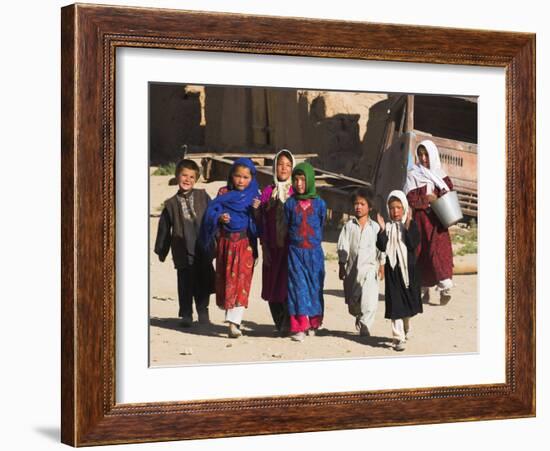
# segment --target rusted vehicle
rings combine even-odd
[[[377,204],[380,209],[391,190],[402,188],[406,179],[407,168],[415,162],[415,150],[418,143],[425,139],[431,139],[438,147],[443,168],[453,182],[459,197],[463,213],[467,217],[477,217],[477,99],[473,97],[438,96],[432,95],[392,95],[369,117],[369,128],[378,131],[375,136],[377,151],[366,153],[357,164],[367,169],[362,178],[370,182],[375,189]]]

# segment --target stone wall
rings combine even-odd
[[[199,150],[204,147],[204,133],[205,127],[203,113],[204,93],[196,89],[188,89],[185,85],[173,84],[149,84],[149,138],[150,160],[152,165],[163,164],[178,160],[183,155],[183,146],[188,145]]]
[[[364,177],[370,175],[359,171],[358,164],[365,152],[376,152],[376,140],[369,139],[369,128],[376,129],[376,124],[370,120],[371,109],[387,99],[386,94],[304,90],[276,88],[254,88],[211,86],[160,85],[151,87],[151,162],[164,163],[178,159],[183,145],[187,145],[190,151],[261,153],[273,152],[285,147],[296,153],[316,153],[320,156],[312,163],[327,170],[354,176]]]

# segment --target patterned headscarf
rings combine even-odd
[[[274,188],[271,197],[274,199],[278,199],[284,204],[289,196],[289,191],[292,185],[292,175],[290,175],[288,179],[284,181],[279,181],[277,177],[277,166],[279,158],[283,156],[289,159],[291,163],[291,167],[294,168],[295,166],[295,161],[294,157],[290,151],[286,149],[281,149],[275,156],[273,162],[273,170]]]
[[[273,163],[273,172],[274,186],[271,195],[271,199],[272,203],[276,209],[275,213],[276,229],[276,241],[277,247],[281,248],[286,244],[287,228],[286,219],[284,213],[284,204],[288,198],[293,193],[292,184],[292,174],[284,181],[279,181],[277,177],[277,166],[279,158],[283,156],[290,160],[293,169],[295,165],[295,161],[294,157],[290,151],[286,149],[282,149],[275,155]]]
[[[315,180],[315,175],[313,167],[307,162],[304,162],[297,164],[292,173],[292,180],[294,184],[296,174],[304,174],[306,181],[306,190],[304,194],[300,194],[295,191],[294,196],[296,199],[301,200],[317,198],[318,194],[316,193]]]

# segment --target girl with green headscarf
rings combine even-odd
[[[285,215],[288,226],[289,252],[288,261],[288,311],[290,319],[290,326],[291,338],[296,341],[303,341],[306,335],[313,335],[322,323],[324,309],[323,288],[325,272],[323,251],[321,246],[323,226],[326,218],[326,203],[316,194],[314,169],[310,164],[305,162],[297,165],[292,172],[292,178],[294,194],[285,204]]]

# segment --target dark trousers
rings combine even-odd
[[[288,314],[288,310],[286,302],[278,303],[280,302],[268,302],[269,307],[275,326],[278,331],[281,331],[284,326],[288,326],[288,320],[289,322]]]
[[[196,265],[193,265],[184,269],[177,269],[177,277],[179,309],[179,317],[183,318],[187,317],[191,318],[193,314],[193,299],[195,302],[195,306],[196,310],[199,314],[208,312],[209,294],[201,293],[201,287],[197,286],[199,277],[198,277]]]

